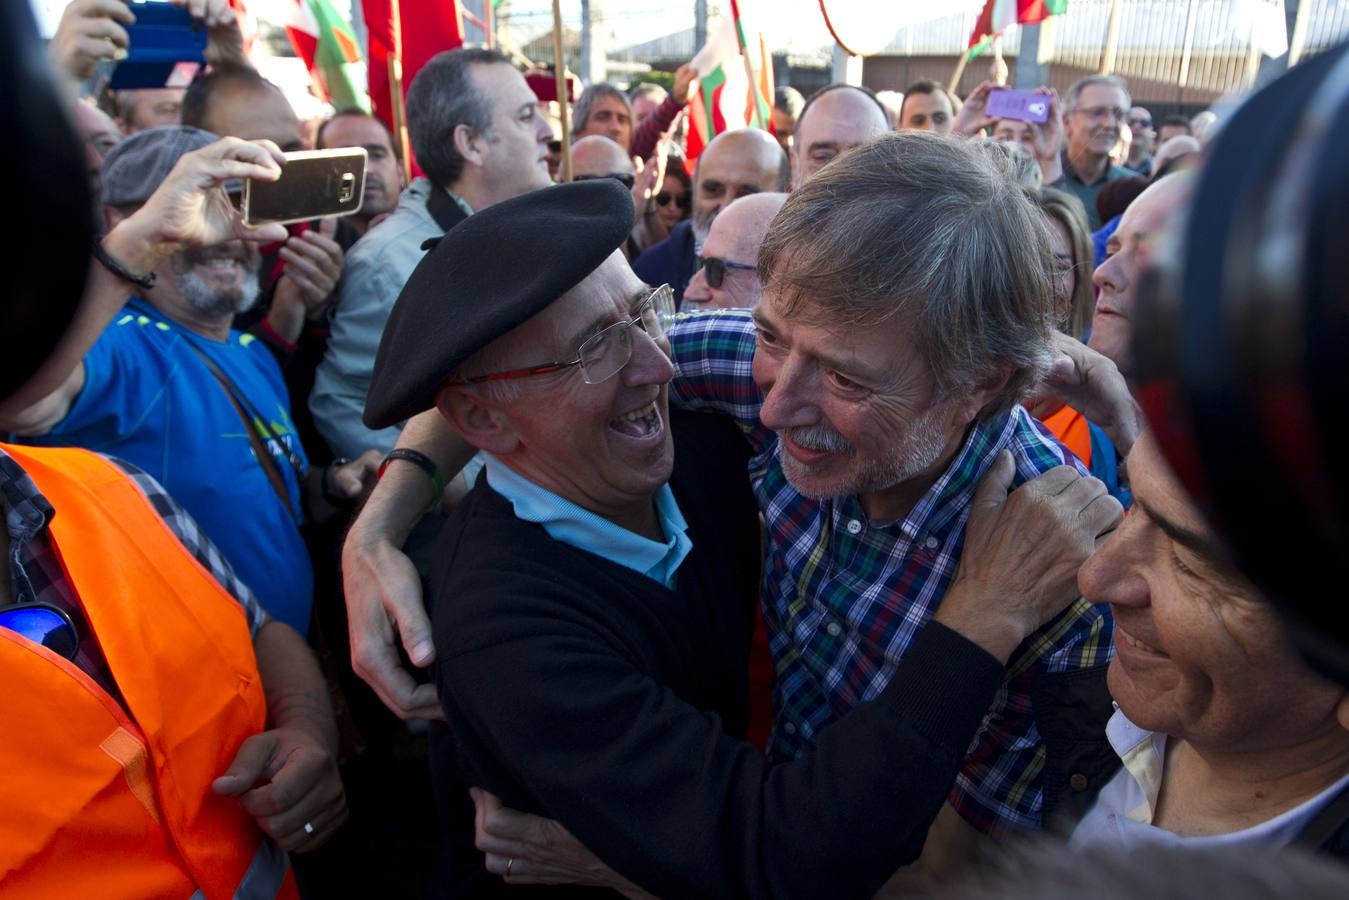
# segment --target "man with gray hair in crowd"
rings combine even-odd
[[[1045,472],[1075,484],[1080,471],[1017,403],[1049,366],[1052,316],[1051,250],[1043,219],[997,159],[966,143],[923,134],[885,135],[833,162],[791,195],[760,249],[757,268],[765,289],[756,309],[690,316],[672,326],[672,404],[733,417],[752,445],[749,477],[765,519],[767,547],[761,601],[776,669],[772,759],[796,759],[814,747],[822,729],[886,687],[923,623],[966,591],[985,592],[991,609],[997,596],[1030,591],[1051,571],[1073,581],[1077,562],[1030,547],[988,585],[954,580],[958,572],[1002,548],[1004,539],[967,527],[979,482],[991,473],[1006,488]],[[1104,659],[1113,629],[1109,617],[1080,599],[1025,642],[1006,649],[1007,679],[972,743],[923,851],[923,870],[938,872],[967,859],[984,835],[1041,827],[1042,742],[1033,717],[1080,669]],[[379,685],[383,696],[415,698],[391,651],[387,615],[419,665],[432,655],[423,610],[404,601],[417,587],[399,582],[401,570],[373,562],[392,558],[405,502],[426,490],[410,473],[396,483],[381,482],[348,540],[344,556],[357,669]],[[435,451],[449,468],[469,455],[462,447],[448,453],[443,429],[420,417],[406,442]]]
[[[550,184],[545,156],[553,134],[524,78],[501,52],[477,48],[463,48],[439,54],[418,72],[408,93],[408,128],[413,151],[424,172],[402,194],[392,215],[368,232],[349,254],[324,358],[319,367],[309,404],[319,431],[338,456],[356,456],[362,448],[393,449],[399,429],[369,430],[361,421],[373,363],[384,324],[402,286],[423,255],[422,242],[439,236],[480,208]]]
[[[1091,230],[1097,230],[1103,225],[1096,210],[1096,196],[1107,182],[1132,176],[1133,172],[1111,162],[1110,154],[1119,140],[1131,106],[1131,100],[1123,79],[1109,75],[1091,75],[1077,81],[1070,88],[1064,99],[1066,145],[1061,154],[1062,177],[1048,186],[1067,191],[1079,199],[1087,211]]]

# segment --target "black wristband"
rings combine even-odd
[[[94,241],[92,250],[94,258],[111,273],[121,279],[132,283],[145,290],[153,289],[156,279],[156,274],[152,271],[143,276],[134,275],[108,253],[100,241]]]
[[[433,461],[428,457],[418,451],[408,448],[396,448],[387,454],[378,471],[381,478],[391,461],[400,460],[410,462],[422,469],[431,479],[433,484],[434,498],[439,498],[444,492],[444,480]]]

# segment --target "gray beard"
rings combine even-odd
[[[249,255],[249,262],[244,266],[245,274],[238,289],[223,291],[213,290],[196,271],[189,251],[180,252],[173,257],[171,265],[178,282],[179,290],[184,300],[197,312],[205,316],[215,318],[237,315],[253,308],[261,292],[257,276],[261,260],[254,249]]]
[[[787,479],[798,492],[811,499],[819,500],[880,491],[914,478],[928,470],[941,456],[946,447],[946,437],[939,423],[946,404],[939,403],[930,407],[910,425],[904,437],[886,457],[872,460],[851,473],[847,480],[825,493],[808,483],[810,476],[807,470],[788,453],[780,452],[781,465]],[[786,430],[794,441],[807,448],[855,454],[855,450],[841,435],[826,426]]]

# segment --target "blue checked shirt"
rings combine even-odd
[[[677,374],[671,390],[672,402],[685,408],[717,411],[734,416],[752,444],[749,477],[765,517],[768,538],[762,591],[765,621],[775,666],[775,722],[769,752],[777,759],[795,758],[811,748],[823,728],[883,690],[918,631],[932,618],[956,573],[973,496],[979,482],[1002,448],[1014,454],[1018,484],[1073,458],[1020,407],[975,425],[946,471],[902,521],[869,522],[855,495],[816,502],[794,491],[783,474],[778,437],[758,420],[762,399],[751,375],[756,333],[748,311],[718,311],[679,317],[670,334]],[[968,822],[985,832],[1040,827],[1044,747],[1031,716],[1030,689],[1038,674],[1101,665],[1109,657],[1113,623],[1106,612],[1081,600],[1021,645],[1008,663],[1008,675],[971,746],[949,800]]]

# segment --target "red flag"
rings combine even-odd
[[[393,121],[388,72],[388,59],[402,59],[402,88],[404,97],[415,75],[428,60],[439,52],[456,48],[463,44],[463,28],[461,11],[457,0],[403,0],[397,4],[400,12],[400,22],[393,22],[393,0],[361,0],[363,13],[368,35],[368,84],[375,115],[392,128]]]

